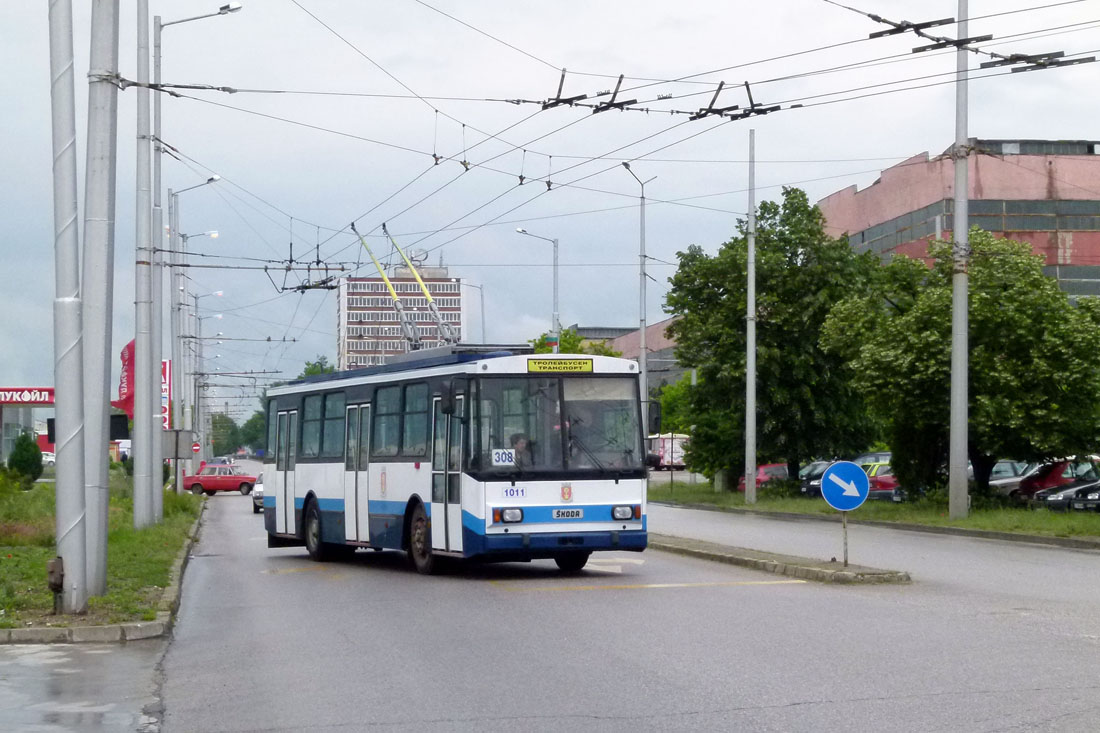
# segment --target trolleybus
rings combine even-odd
[[[263,508],[269,547],[304,545],[315,561],[365,548],[403,550],[417,571],[431,574],[441,556],[493,561],[553,559],[563,571],[581,570],[594,550],[643,551],[647,542],[646,501],[647,471],[640,414],[638,368],[633,361],[603,356],[538,355],[455,346],[408,353],[383,366],[311,377],[267,391],[267,443]]]

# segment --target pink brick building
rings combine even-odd
[[[1100,141],[989,140],[971,139],[972,152],[969,158],[970,223],[998,235],[1030,243],[1036,253],[1046,255],[1046,271],[1057,278],[1062,288],[1071,295],[1100,295]],[[854,185],[836,192],[817,202],[827,221],[827,232],[835,237],[846,233],[856,251],[873,251],[885,257],[895,253],[918,257],[925,255],[928,243],[940,230],[942,238],[950,238],[953,224],[954,173],[949,151],[933,158],[924,152],[883,171],[878,181],[859,191]]]

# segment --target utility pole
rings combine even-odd
[[[952,301],[952,319],[949,453],[949,515],[951,519],[965,518],[968,514],[968,478],[967,474],[968,432],[968,269],[969,265],[968,176],[968,51],[960,45],[957,49],[956,109],[956,135],[952,155],[954,159],[954,199]],[[968,38],[968,0],[958,0],[958,38]]]
[[[649,401],[646,333],[647,329],[646,306],[647,302],[646,291],[645,204],[644,186],[656,177],[643,181],[633,172],[628,162],[623,161],[623,166],[638,182],[640,186],[640,229],[639,254],[639,382],[641,401],[641,416],[643,429],[647,435],[649,431],[648,414],[648,399]]]
[[[153,469],[154,385],[152,379],[152,283],[150,157],[149,135],[150,129],[148,80],[149,63],[148,0],[137,0],[137,91],[136,209],[135,220],[136,267],[135,273],[136,305],[135,384],[133,451],[134,478],[133,491],[133,525],[138,530],[154,523],[153,497]],[[159,404],[159,379],[157,379],[157,400]]]
[[[61,599],[63,613],[83,613],[87,610],[85,485],[82,368],[83,354],[80,288],[80,250],[78,222],[76,140],[72,0],[50,0],[49,11],[53,153],[55,246],[54,348],[56,435],[55,531],[57,555],[62,558],[64,577]]]
[[[746,324],[746,401],[745,434],[745,500],[748,505],[756,502],[756,363],[756,307],[755,274],[755,130],[749,129],[749,176],[747,246]]]
[[[117,75],[119,30],[118,0],[93,0],[91,18],[86,179],[85,188],[83,268],[82,280],[84,345],[90,357],[84,363],[85,441],[85,500],[87,515],[87,587],[90,595],[103,595],[106,589],[108,503],[109,499],[108,466],[110,363],[113,353],[111,335],[114,261],[114,229],[117,139],[117,88],[113,82]]]
[[[164,427],[161,407],[163,371],[163,333],[164,299],[163,295],[164,257],[160,250],[164,249],[165,233],[162,202],[160,123],[161,94],[159,90],[153,97],[154,118],[153,139],[152,229],[151,233],[153,286],[152,291],[152,375],[155,386],[155,415],[153,438],[153,503],[154,523],[160,523],[163,519],[163,433]],[[156,16],[154,23],[154,82],[160,85],[160,17]],[[170,380],[176,366],[173,360],[169,374]],[[171,411],[171,403],[166,408]],[[178,423],[171,426],[178,428]]]

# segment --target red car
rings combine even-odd
[[[1034,473],[1022,479],[1018,488],[1009,493],[1009,497],[1019,501],[1030,501],[1038,491],[1065,486],[1078,479],[1085,478],[1095,478],[1100,470],[1098,463],[1093,457],[1079,459],[1066,459],[1052,462],[1042,466]]]
[[[784,479],[788,478],[788,471],[787,464],[766,464],[757,466],[756,479],[756,484],[758,487],[770,480],[777,479]],[[738,491],[745,492],[746,488],[746,481],[745,476],[741,476],[738,485]]]
[[[247,474],[237,467],[228,465],[208,465],[201,470],[199,474],[184,477],[182,486],[185,491],[190,491],[197,495],[203,493],[211,497],[216,491],[238,491],[242,494],[249,494],[257,480],[256,476]]]

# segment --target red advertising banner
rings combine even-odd
[[[131,340],[120,353],[122,365],[119,386],[119,399],[111,402],[112,406],[123,410],[129,418],[133,420],[134,408],[134,359],[135,341]]]

